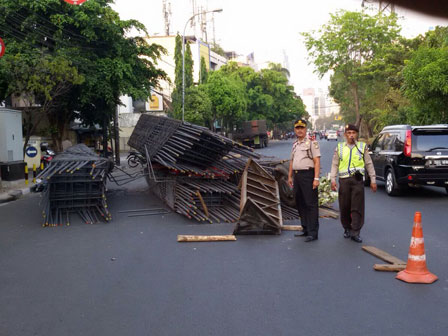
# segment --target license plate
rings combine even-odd
[[[437,166],[448,166],[448,160],[433,160],[434,165]]]

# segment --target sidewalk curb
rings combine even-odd
[[[30,186],[28,186],[20,189],[16,189],[10,190],[6,192],[0,193],[0,204],[5,203],[16,200],[30,193],[31,189],[34,185]]]

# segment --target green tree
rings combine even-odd
[[[363,12],[356,12],[341,11],[331,15],[331,20],[316,33],[303,33],[306,47],[319,75],[323,75],[330,72],[338,77],[336,81],[342,85],[339,89],[343,88],[346,103],[350,100],[353,102],[353,111],[355,115],[355,122],[359,127],[362,117],[362,98],[361,94],[363,81],[364,66],[380,55],[385,47],[396,41],[398,37],[399,29],[395,15],[386,16],[380,13],[371,17]]]
[[[247,102],[245,92],[244,84],[241,80],[227,76],[222,71],[215,71],[210,73],[206,86],[207,93],[212,103],[212,108],[210,117],[208,121],[209,127],[214,130],[215,121],[220,121],[224,128],[228,130],[233,130],[234,126],[241,120],[245,120],[246,114]]]
[[[75,116],[74,111],[79,111],[78,116],[87,123],[108,122],[112,116],[121,94],[128,94],[137,98],[149,98],[151,88],[157,86],[158,80],[165,77],[164,72],[156,68],[155,61],[164,50],[159,45],[150,45],[142,38],[128,35],[134,30],[146,32],[145,26],[135,20],[121,20],[116,12],[111,9],[112,0],[89,0],[81,6],[74,6],[61,1],[49,0],[30,1],[24,0],[3,0],[0,4],[0,27],[5,33],[3,37],[8,45],[8,54],[20,57],[31,54],[52,58],[65,59],[67,70],[70,66],[76,69],[78,75],[84,78],[84,82],[75,81],[70,89],[59,101],[65,108],[58,109],[58,113],[71,114],[70,118]],[[62,137],[63,128],[57,131]]]
[[[207,82],[208,74],[207,68],[206,66],[205,59],[202,55],[201,57],[200,72],[200,84],[202,84]]]
[[[212,118],[212,103],[207,93],[206,85],[200,85],[198,86],[192,86],[186,90],[185,103],[186,103],[185,110],[185,120],[192,123],[204,126],[210,125],[210,121]]]
[[[175,118],[180,119],[182,118],[182,94],[183,72],[182,44],[182,37],[178,34],[175,41],[175,50],[174,54],[175,64],[175,78],[174,82],[175,86],[171,96],[172,97],[173,109],[170,115]],[[184,61],[185,81],[185,90],[193,86],[193,62],[190,45],[186,40],[185,47],[185,57]]]
[[[423,45],[415,52],[403,71],[404,79],[405,94],[415,105],[416,109],[411,121],[414,123],[428,124],[433,123],[442,123],[448,121],[448,47],[436,48],[429,48]]]
[[[427,32],[423,38],[418,48],[412,55],[403,70],[403,87],[406,97],[413,103],[413,109],[408,115],[407,122],[414,124],[446,123],[448,119],[448,27],[436,27],[435,30]]]
[[[305,115],[305,108],[301,99],[294,92],[293,86],[289,85],[287,75],[286,69],[282,68],[281,65],[272,63],[269,68],[256,72],[250,67],[240,67],[234,62],[230,62],[219,70],[228,76],[242,81],[245,88],[247,104],[247,117],[249,120],[260,119],[266,119],[269,125],[290,121],[297,118]]]
[[[63,110],[64,106],[63,102],[64,98],[73,86],[81,84],[84,80],[83,76],[78,74],[77,69],[68,61],[60,56],[24,54],[8,54],[0,60],[0,72],[2,76],[8,84],[4,93],[4,97],[12,96],[23,100],[26,104],[24,111],[23,129],[25,138],[23,151],[25,152],[30,136],[35,133],[45,117],[49,120],[50,125],[57,126],[62,133],[68,123],[73,117],[73,111],[67,112]]]

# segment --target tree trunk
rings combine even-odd
[[[28,119],[26,122],[28,125],[25,129],[25,139],[23,147],[23,155],[25,156],[26,149],[30,138],[31,136],[35,131],[40,123],[42,119],[42,116],[38,116],[38,118],[34,118],[37,120],[33,123],[33,115],[34,113],[39,114],[39,112],[37,112],[30,110],[26,109],[23,111],[25,114],[25,120]]]
[[[107,153],[108,141],[107,135],[108,119],[106,113],[103,118],[103,131],[102,129],[103,137],[103,156],[106,157],[107,157]]]
[[[353,82],[351,84],[352,90],[355,106],[356,120],[355,125],[359,128],[361,123],[360,106],[357,83]]]

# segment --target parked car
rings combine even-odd
[[[338,136],[336,131],[332,130],[329,130],[327,133],[327,141],[332,140],[336,140],[336,141],[338,140]]]
[[[444,187],[448,194],[448,124],[441,125],[414,126],[406,125],[395,125],[385,127],[375,139],[369,147],[369,151],[375,168],[377,179],[386,183],[385,188],[388,195],[392,196],[397,195],[409,186],[426,185]],[[367,186],[371,183],[367,178],[365,182]]]

